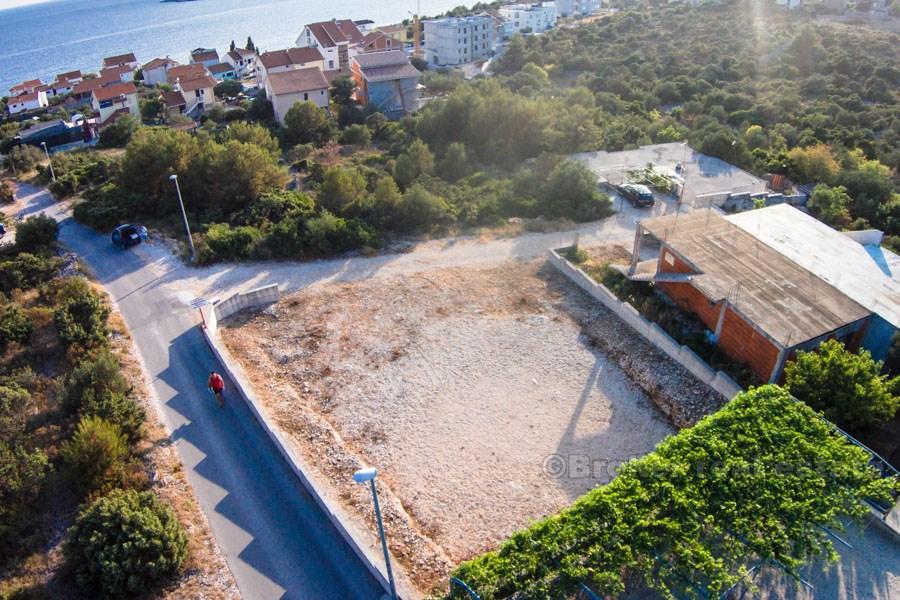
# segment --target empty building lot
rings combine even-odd
[[[270,415],[350,508],[368,517],[371,501],[349,477],[361,463],[378,466],[392,549],[423,592],[443,583],[450,566],[495,546],[515,530],[564,507],[589,489],[610,480],[618,463],[646,453],[674,429],[646,393],[684,397],[704,396],[709,393],[679,369],[666,364],[621,322],[539,261],[479,269],[437,269],[407,276],[378,277],[357,282],[311,286],[262,311],[235,317],[220,330],[231,353],[239,360]],[[650,372],[638,384],[627,373]]]

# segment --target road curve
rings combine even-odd
[[[192,295],[161,282],[160,258],[140,247],[124,252],[113,247],[107,238],[75,222],[42,188],[19,184],[18,199],[25,207],[19,213],[26,217],[42,211],[60,221],[60,241],[83,258],[120,310],[134,339],[162,413],[196,495],[244,598],[251,599],[296,598],[306,600],[379,599],[384,591],[299,482],[243,402],[226,393],[226,407],[220,410],[205,386],[208,372],[221,369],[197,328],[198,314],[188,306]]]

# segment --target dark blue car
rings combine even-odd
[[[148,238],[148,233],[146,228],[140,225],[132,224],[122,224],[115,228],[111,235],[112,242],[115,246],[126,249],[137,245]]]

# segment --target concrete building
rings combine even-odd
[[[243,48],[236,48],[228,52],[225,56],[225,61],[233,67],[237,77],[241,79],[254,76],[256,72],[256,67],[257,55],[255,51]]]
[[[136,71],[140,66],[140,64],[134,54],[135,53],[126,53],[126,54],[111,56],[102,59],[101,69],[116,67],[128,66],[132,71]]]
[[[186,102],[185,113],[192,116],[197,117],[202,113],[209,109],[216,101],[214,93],[214,88],[218,81],[208,73],[198,77],[180,78],[175,85],[175,90],[181,92]]]
[[[196,48],[190,52],[190,64],[202,64],[208,68],[216,64],[220,63],[220,58],[216,49],[212,48]]]
[[[145,85],[157,85],[167,83],[168,79],[167,75],[169,69],[178,65],[178,62],[168,57],[163,58],[155,58],[144,65],[142,69]]]
[[[9,96],[12,97],[18,96],[24,94],[29,94],[34,92],[44,84],[40,79],[35,79],[22,82],[13,86],[9,90]]]
[[[353,21],[348,19],[340,20],[334,20],[315,23],[306,25],[294,44],[298,47],[310,47],[318,49],[322,54],[325,64],[323,69],[328,71],[337,70],[349,72],[350,58],[357,53],[364,42],[364,35]]]
[[[878,247],[880,236],[877,232],[847,235],[836,231],[787,204],[729,216],[712,209],[652,218],[638,223],[632,264],[627,276],[634,281],[650,281],[684,310],[694,314],[709,329],[711,339],[729,356],[748,367],[760,382],[778,382],[783,378],[784,366],[799,351],[813,350],[826,339],[837,339],[853,351],[863,346],[877,358],[885,356],[900,320],[900,257]]]
[[[357,89],[356,96],[359,103],[364,107],[371,106],[391,117],[398,118],[418,109],[418,81],[421,74],[410,62],[403,50],[393,50],[393,51],[359,54],[351,59],[351,70]]]
[[[211,75],[205,65],[198,63],[196,64],[178,65],[169,68],[167,72],[167,82],[173,86],[181,80],[193,79],[209,75]]]
[[[218,63],[207,67],[210,73],[217,81],[233,80],[237,78],[237,75],[233,66],[228,63]]]
[[[600,10],[602,5],[601,0],[554,0],[559,18],[572,17],[581,17],[593,14]]]
[[[268,77],[272,74],[291,70],[311,68],[317,68],[324,71],[324,59],[321,53],[317,48],[309,47],[301,47],[262,53],[257,60],[257,70],[256,77],[258,86],[264,89]]]
[[[556,5],[552,2],[546,2],[541,4],[519,4],[500,6],[499,13],[505,21],[505,35],[509,37],[517,33],[542,33],[555,26],[558,16]]]
[[[7,110],[10,115],[14,115],[31,110],[39,109],[48,106],[47,95],[45,91],[41,90],[36,90],[31,92],[25,92],[9,98],[7,104]]]
[[[99,112],[99,124],[101,128],[112,123],[121,116],[127,114],[140,115],[136,86],[131,82],[120,82],[97,88],[92,91],[92,108]]]
[[[454,17],[428,20],[424,21],[425,45],[425,58],[429,64],[439,66],[457,65],[487,59],[492,55],[495,42],[494,20],[487,13],[465,17]]]
[[[311,102],[326,111],[330,103],[329,84],[321,69],[317,67],[312,68],[294,69],[270,74],[265,82],[266,95],[272,103],[275,115],[278,122],[283,125],[285,116],[292,106],[299,102]]]
[[[118,66],[105,67],[100,70],[98,74],[101,79],[117,79],[122,82],[134,81],[134,77],[137,70],[128,65],[120,65]]]

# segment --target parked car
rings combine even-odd
[[[138,245],[143,241],[148,239],[148,233],[146,227],[135,224],[122,224],[115,228],[111,235],[112,243],[116,246],[125,249]]]
[[[634,206],[638,208],[651,207],[655,205],[655,200],[651,191],[647,186],[638,184],[626,184],[618,186],[617,191]]]

